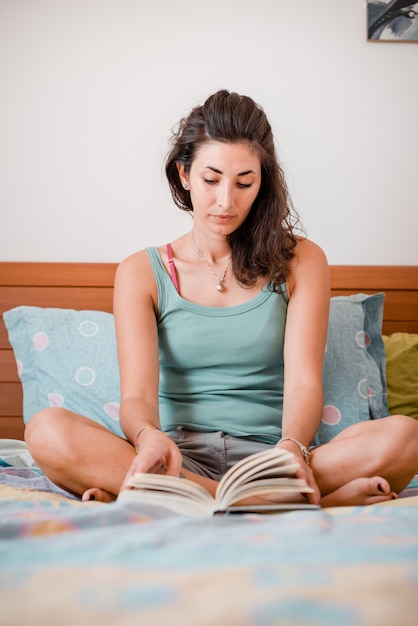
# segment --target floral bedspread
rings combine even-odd
[[[129,503],[81,503],[59,495],[0,485],[0,626],[68,625],[217,626],[416,626],[418,611],[418,496],[374,506],[291,512],[268,516],[256,515],[190,518],[173,515],[164,509]]]

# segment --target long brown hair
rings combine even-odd
[[[189,192],[182,187],[176,163],[183,164],[185,172],[189,172],[196,152],[203,144],[213,140],[230,143],[245,142],[258,154],[261,165],[261,187],[248,216],[241,226],[227,237],[232,253],[232,266],[236,279],[246,286],[253,286],[260,276],[267,276],[271,290],[280,291],[280,285],[286,280],[289,260],[293,257],[297,239],[294,231],[299,222],[298,217],[292,207],[283,171],[277,159],[271,127],[262,108],[249,97],[222,90],[210,96],[202,106],[195,107],[188,116],[180,121],[177,131],[173,133],[171,149],[166,161],[165,169],[173,200],[179,208],[189,212],[193,211]]]

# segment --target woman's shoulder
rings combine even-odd
[[[147,303],[152,302],[155,308],[157,300],[157,291],[155,278],[147,249],[142,249],[130,255],[123,259],[117,268],[114,285],[114,304],[120,303],[119,309],[130,305],[133,301],[139,307],[142,302]]]
[[[294,255],[289,264],[290,271],[291,271],[302,265],[314,263],[318,264],[320,266],[327,268],[328,264],[325,252],[318,244],[307,238],[298,238],[297,243],[293,251]]]
[[[153,274],[148,249],[141,249],[129,255],[121,261],[117,268],[115,282],[118,283],[123,283],[136,280],[142,281],[144,283],[148,282],[148,280],[153,280]]]
[[[117,269],[118,272],[128,272],[135,271],[146,263],[148,262],[148,254],[147,249],[141,249],[129,255],[122,260],[119,265]]]
[[[306,282],[312,284],[320,282],[326,285],[329,280],[329,269],[326,254],[320,246],[311,240],[304,238],[298,238],[297,243],[294,249],[294,257],[289,261],[288,290],[292,291],[296,284]]]

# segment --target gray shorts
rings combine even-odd
[[[213,432],[207,433],[185,430],[179,426],[176,431],[168,431],[167,435],[176,443],[183,457],[183,468],[198,474],[218,481],[225,473],[229,469],[240,460],[252,454],[271,448],[273,444],[256,441],[248,437],[235,437],[222,432]]]

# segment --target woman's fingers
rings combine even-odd
[[[138,444],[137,453],[125,477],[121,490],[126,489],[130,478],[136,473],[165,473],[170,475],[179,476],[182,466],[182,456],[174,442],[166,435],[158,430],[148,430],[142,435]]]

